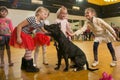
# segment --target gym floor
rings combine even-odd
[[[113,45],[116,53],[117,59],[117,66],[115,67],[110,67],[111,60],[111,56],[107,47],[105,43],[102,43],[100,44],[98,49],[99,65],[93,68],[99,68],[99,70],[92,72],[93,71],[83,70],[76,72],[75,73],[71,67],[68,72],[63,72],[64,66],[65,68],[64,60],[62,60],[62,64],[60,69],[56,71],[54,69],[56,65],[55,64],[57,63],[56,50],[53,44],[55,43],[51,42],[50,46],[47,47],[47,57],[49,64],[50,65],[43,65],[42,62],[42,56],[41,47],[40,49],[38,61],[38,68],[40,68],[40,72],[36,73],[29,73],[21,70],[20,68],[21,64],[21,60],[24,54],[24,49],[20,49],[11,47],[12,55],[12,60],[14,64],[14,66],[10,67],[8,65],[7,55],[5,51],[5,63],[4,68],[0,68],[0,80],[33,80],[98,80],[102,77],[102,73],[105,72],[111,75],[114,79],[115,80],[120,80],[120,75],[119,77],[120,71],[120,43],[118,42],[113,42]],[[73,43],[82,49],[85,53],[89,63],[90,68],[93,61],[93,50],[92,52],[93,41],[73,41]]]

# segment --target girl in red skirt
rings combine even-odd
[[[34,39],[36,44],[36,48],[34,54],[34,66],[37,66],[37,62],[39,50],[39,47],[42,46],[42,51],[43,59],[43,63],[44,65],[48,65],[48,62],[46,56],[47,46],[51,45],[50,44],[50,37],[46,35],[45,34],[43,31],[37,29],[34,33],[35,33],[35,38]],[[43,22],[47,25],[49,25],[49,23],[50,22],[46,20]],[[48,23],[46,23],[47,21]]]
[[[39,7],[36,9],[35,16],[32,16],[27,18],[19,24],[17,26],[13,32],[11,36],[10,43],[11,46],[18,48],[24,48],[25,50],[25,54],[23,58],[22,59],[21,69],[26,71],[29,72],[38,72],[39,70],[39,69],[33,66],[32,52],[35,48],[35,45],[34,40],[31,35],[32,31],[36,29],[39,29],[46,33],[48,32],[43,28],[44,24],[44,23],[41,21],[47,18],[49,14],[49,10],[47,8],[41,7]]]

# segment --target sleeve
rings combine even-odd
[[[29,17],[25,19],[30,23],[30,24],[34,22],[35,22],[35,17],[31,16],[33,17]]]
[[[117,36],[114,29],[107,23],[103,20],[99,18],[98,19],[98,23],[99,21],[101,25],[102,24],[103,27],[107,30],[115,37]]]
[[[14,28],[13,27],[12,21],[10,19],[9,21],[9,27],[11,31],[12,32]]]
[[[85,22],[84,26],[75,32],[73,33],[76,35],[82,34],[87,28],[87,22]]]

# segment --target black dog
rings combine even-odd
[[[89,66],[88,62],[84,53],[80,48],[75,45],[67,38],[66,37],[62,31],[61,32],[60,28],[59,24],[52,24],[48,26],[47,25],[43,27],[50,33],[50,36],[54,38],[58,43],[58,47],[56,48],[58,52],[58,66],[54,69],[58,70],[60,67],[62,56],[64,58],[66,66],[64,70],[64,71],[68,71],[69,63],[68,62],[68,58],[69,58],[74,62],[76,66],[76,70],[78,71],[83,69],[83,66],[86,64],[88,70],[92,71],[99,70],[97,69],[93,69],[89,68]]]

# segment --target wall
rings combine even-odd
[[[104,20],[110,24],[113,23],[117,26],[120,27],[120,17],[113,17],[109,18],[105,18]]]
[[[34,15],[34,11],[22,10],[12,9],[8,9],[9,11],[8,17],[11,19],[12,19],[13,25],[15,26],[22,21],[27,17]],[[84,20],[86,19],[82,16],[69,15],[69,19],[83,20]],[[54,13],[50,13],[50,17],[49,15],[48,20],[51,22],[49,23],[53,23],[54,22],[56,18],[56,14]]]
[[[8,9],[9,11],[8,17],[11,19],[12,19],[13,25],[15,26],[22,21],[27,17],[34,15],[34,11],[21,10],[13,9]],[[111,22],[115,24],[120,27],[120,17],[112,17],[110,18],[105,18],[104,20],[110,24],[111,24]],[[79,21],[84,20],[85,20],[85,17],[81,16],[69,15],[69,17],[68,15],[69,19],[74,20],[81,20]],[[51,22],[49,23],[53,23],[54,22],[56,18],[56,14],[54,13],[50,13],[50,17],[49,15],[48,20]],[[72,24],[75,25],[75,23]]]

